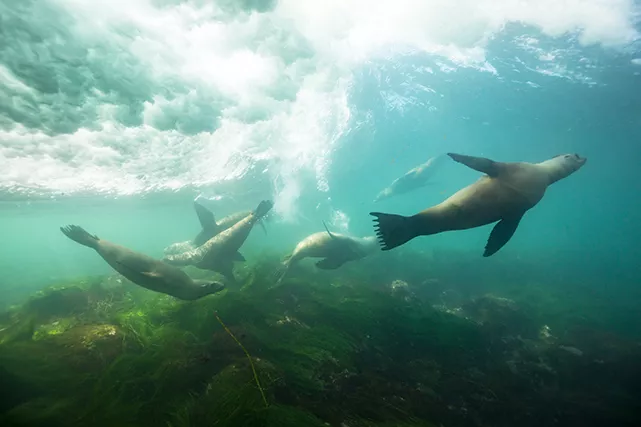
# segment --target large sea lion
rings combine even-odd
[[[391,185],[381,191],[373,201],[376,202],[395,196],[410,192],[426,185],[428,180],[432,177],[435,171],[442,162],[444,156],[440,155],[429,159],[428,161],[414,168],[407,172],[402,176],[394,180]]]
[[[375,236],[359,238],[331,232],[323,221],[325,231],[315,233],[310,235],[298,243],[292,253],[284,259],[283,268],[278,275],[279,277],[277,282],[280,282],[292,266],[296,264],[301,260],[308,257],[317,258],[324,258],[315,263],[317,268],[325,270],[333,270],[337,269],[347,262],[361,259],[379,250],[377,241]]]
[[[254,225],[270,211],[274,203],[268,200],[263,200],[254,211],[234,225],[213,237],[199,247],[183,253],[175,255],[166,255],[162,260],[172,265],[179,266],[193,265],[200,268],[219,272],[228,279],[232,284],[236,282],[233,273],[233,261],[245,261],[245,259],[238,251],[247,238]]]
[[[201,230],[194,239],[186,241],[174,243],[164,249],[164,255],[178,254],[193,250],[206,242],[211,238],[234,225],[252,213],[251,211],[238,212],[227,216],[217,221],[213,213],[208,209],[194,200],[194,208],[198,217],[201,226]],[[261,220],[259,224],[266,233],[265,226]]]
[[[485,248],[484,257],[492,256],[509,241],[517,228],[524,214],[542,199],[548,186],[570,175],[581,168],[588,160],[576,154],[563,154],[537,164],[522,162],[506,163],[493,161],[489,159],[448,153],[452,159],[478,171],[486,174],[474,183],[460,190],[441,203],[411,216],[405,216],[375,212],[369,213],[375,217],[375,229],[383,250],[389,250],[401,245],[418,236],[432,235],[446,231],[467,229],[481,226],[499,221],[492,230]]]
[[[170,295],[176,298],[184,300],[195,300],[210,294],[216,293],[226,288],[223,284],[218,282],[194,280],[180,269],[140,253],[135,252],[129,249],[102,239],[90,234],[81,227],[74,225],[59,228],[63,233],[72,240],[82,245],[92,248],[114,269],[135,284],[150,290]]]

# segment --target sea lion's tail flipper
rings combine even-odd
[[[491,232],[482,257],[488,257],[499,251],[511,238],[515,232],[523,215],[519,215],[521,216],[505,218],[499,221],[494,227]]]
[[[408,217],[395,214],[389,214],[377,212],[370,212],[370,215],[375,216],[375,223],[374,228],[379,241],[380,246],[383,251],[389,250],[404,244],[418,235],[416,230],[412,223],[412,217]]]
[[[273,202],[270,200],[264,200],[259,203],[259,204],[256,209],[255,208],[254,214],[257,218],[261,218],[263,217],[271,210],[273,206]]]
[[[246,259],[241,253],[237,251],[236,253],[232,255],[232,260],[234,261],[241,262],[245,262],[246,260]]]
[[[60,227],[60,229],[67,237],[76,242],[80,244],[94,249],[97,247],[97,243],[99,239],[97,236],[89,234],[88,232],[81,227],[76,225],[69,225],[64,227]]]
[[[447,155],[455,161],[464,164],[470,168],[486,174],[491,177],[495,177],[499,175],[500,171],[500,162],[496,162],[492,160],[486,158],[470,156],[453,153],[447,153]]]
[[[193,201],[195,210],[202,228],[202,229],[207,230],[215,230],[218,226],[216,222],[214,214],[210,210],[206,208],[202,205],[195,201]]]

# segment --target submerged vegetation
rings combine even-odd
[[[375,257],[333,273],[301,268],[277,286],[272,278],[278,260],[268,254],[239,273],[243,288],[232,288],[190,303],[140,288],[117,276],[87,278],[47,288],[0,316],[0,377],[3,393],[0,403],[1,426],[108,426],[131,427],[158,426],[319,426],[364,427],[447,426],[633,425],[641,393],[641,347],[631,338],[603,332],[604,312],[598,313],[589,295],[574,299],[571,311],[566,299],[525,284],[504,287],[503,294],[466,292],[463,287],[405,254],[394,269],[378,265]],[[186,269],[193,278],[207,273]]]

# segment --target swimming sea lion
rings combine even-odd
[[[277,282],[280,282],[292,266],[301,260],[308,257],[319,258],[324,258],[315,263],[317,268],[325,270],[333,270],[337,269],[347,262],[361,259],[369,255],[378,250],[378,245],[375,236],[361,238],[353,237],[337,233],[332,233],[323,222],[326,231],[318,232],[310,235],[297,244],[291,255],[287,256],[283,263],[284,267]]]
[[[373,201],[376,202],[412,191],[425,186],[434,173],[437,168],[442,162],[443,156],[439,155],[430,159],[426,162],[412,169],[400,177],[394,180],[391,185],[381,191]]]
[[[180,269],[140,253],[135,252],[129,249],[102,239],[90,234],[81,227],[74,225],[59,228],[65,235],[79,244],[92,248],[114,269],[132,282],[147,289],[170,295],[181,300],[194,300],[221,291],[226,287],[221,283],[217,282],[194,280]]]
[[[263,200],[254,211],[234,225],[211,238],[207,242],[196,248],[178,255],[166,255],[162,260],[172,265],[179,266],[193,265],[200,268],[219,272],[231,282],[235,284],[235,278],[233,274],[233,261],[245,261],[245,258],[238,252],[239,248],[243,245],[254,225],[270,211],[274,203],[268,200]]]
[[[570,175],[581,168],[585,164],[587,159],[575,154],[560,155],[540,163],[533,164],[524,162],[505,163],[483,158],[447,153],[452,159],[469,167],[486,174],[474,183],[460,190],[441,203],[408,217],[400,215],[370,212],[375,217],[375,229],[383,250],[389,250],[401,245],[418,236],[431,235],[446,231],[467,229],[481,226],[499,221],[490,234],[483,256],[487,257],[493,255],[508,242],[516,230],[523,215],[542,199],[548,186]]]
[[[194,206],[201,226],[201,230],[193,240],[174,243],[164,249],[164,253],[167,255],[183,253],[194,249],[205,243],[211,238],[234,225],[238,222],[252,213],[251,211],[238,212],[227,216],[217,222],[214,215],[211,211],[194,200]],[[266,234],[265,226],[261,220],[260,224]]]

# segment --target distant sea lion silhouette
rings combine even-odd
[[[273,202],[268,200],[263,200],[255,210],[232,226],[213,237],[199,247],[177,255],[166,255],[162,260],[172,265],[179,266],[193,265],[200,268],[219,272],[228,279],[232,284],[236,282],[233,272],[233,261],[245,261],[245,259],[238,251],[244,243],[255,224],[269,212],[273,206]]]
[[[225,287],[222,283],[209,281],[193,280],[184,272],[180,269],[140,253],[135,252],[127,248],[99,238],[90,234],[81,227],[76,225],[69,225],[60,229],[68,238],[80,244],[94,249],[112,268],[135,284],[153,291],[166,294],[182,300],[195,300],[214,293],[222,291]]]
[[[325,270],[333,270],[337,269],[347,262],[361,259],[371,254],[379,249],[375,236],[361,238],[349,236],[337,233],[332,233],[323,221],[325,231],[314,233],[305,238],[297,244],[291,255],[285,257],[283,264],[284,267],[278,275],[277,283],[280,283],[291,267],[306,257],[323,258],[315,263],[317,268]]]
[[[517,228],[524,214],[542,199],[548,186],[570,175],[581,168],[588,161],[577,154],[564,154],[536,164],[523,162],[503,163],[484,158],[448,153],[452,159],[473,169],[486,174],[474,183],[460,190],[441,203],[411,216],[405,216],[375,212],[369,214],[375,216],[375,229],[383,250],[389,250],[401,245],[418,236],[430,235],[453,230],[462,230],[481,226],[498,221],[490,234],[483,256],[488,257],[494,254],[510,240]]]
[[[394,180],[391,185],[382,190],[373,201],[377,202],[412,191],[425,186],[438,167],[442,163],[443,155],[439,155],[429,159],[428,161],[410,170],[400,177]]]
[[[251,211],[238,212],[227,216],[217,222],[213,213],[208,209],[194,200],[193,204],[201,226],[201,230],[193,240],[174,243],[164,249],[164,254],[167,255],[183,253],[196,248],[208,241],[211,238],[234,225],[252,213]],[[259,224],[266,233],[266,227],[261,220]]]

